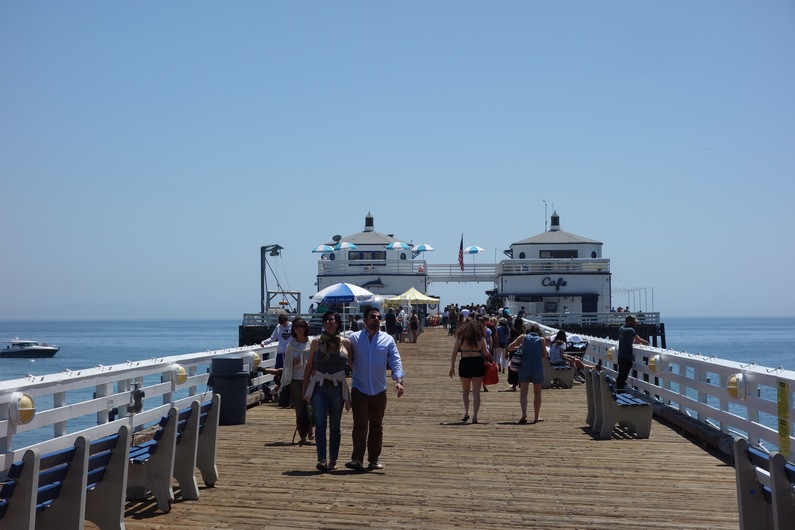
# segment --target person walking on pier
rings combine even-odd
[[[543,421],[540,417],[540,410],[542,398],[542,385],[544,380],[543,359],[548,356],[545,340],[537,324],[532,324],[529,328],[527,334],[521,335],[508,346],[509,351],[516,351],[521,345],[522,353],[522,360],[519,368],[518,377],[520,389],[520,403],[522,415],[518,423],[527,424],[527,405],[529,389],[529,384],[533,382],[534,396],[534,424]]]
[[[351,346],[349,340],[341,338],[342,318],[334,311],[326,311],[323,316],[323,333],[312,341],[304,373],[303,394],[306,401],[311,403],[315,424],[315,435],[317,458],[316,468],[322,472],[335,470],[341,439],[341,418],[344,405],[349,408],[351,399],[349,393],[345,370]],[[328,448],[327,447],[327,425],[329,429]],[[330,460],[326,461],[327,451]]]
[[[283,368],[284,362],[284,356],[287,345],[291,338],[291,324],[287,315],[282,313],[278,317],[278,324],[273,331],[271,337],[261,342],[262,347],[278,341],[277,346],[275,369]]]
[[[305,443],[310,430],[305,430],[309,424],[308,416],[301,416],[307,414],[307,407],[303,397],[304,388],[303,382],[304,372],[310,352],[310,345],[307,322],[299,317],[294,320],[291,327],[291,339],[286,347],[285,359],[281,382],[282,387],[288,388],[295,409],[296,423],[300,438],[300,446]]]
[[[633,348],[634,344],[640,344],[648,346],[649,342],[638,336],[634,328],[636,324],[636,320],[634,316],[630,315],[625,318],[625,325],[619,328],[618,341],[618,374],[616,380],[616,385],[617,389],[623,389],[626,383],[634,361]]]
[[[473,398],[473,410],[472,423],[477,424],[481,399],[480,395],[488,354],[484,331],[485,327],[480,323],[470,319],[458,331],[451,358],[449,377],[453,377],[455,373],[455,361],[460,351],[461,355],[458,372],[462,387],[462,397],[465,413],[460,421],[465,422],[470,418],[469,412],[470,404],[469,395],[471,390]]]
[[[352,371],[352,383],[351,400],[353,411],[353,422],[352,437],[353,447],[351,461],[346,463],[346,467],[357,471],[365,471],[363,463],[366,449],[369,464],[368,469],[373,470],[384,469],[379,459],[382,450],[383,432],[383,420],[387,403],[387,385],[385,377],[385,367],[391,368],[396,394],[399,399],[404,394],[403,381],[404,374],[400,355],[393,337],[380,330],[381,313],[377,307],[369,306],[364,311],[364,329],[349,335],[352,357],[349,361]]]

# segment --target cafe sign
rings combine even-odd
[[[554,287],[556,291],[560,291],[560,287],[564,287],[568,284],[561,276],[555,280],[550,277],[544,277],[542,280],[542,286],[547,287]]]

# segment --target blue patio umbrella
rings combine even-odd
[[[469,254],[473,254],[484,253],[485,251],[484,249],[478,246],[470,246],[463,249],[463,252]]]
[[[397,241],[386,245],[385,249],[389,250],[411,250],[411,246],[404,242]]]
[[[364,303],[373,301],[375,296],[372,292],[356,285],[344,282],[340,282],[323,289],[309,298],[317,303],[326,305],[333,304]]]
[[[415,259],[419,256],[420,253],[428,251],[434,251],[434,249],[428,244],[417,244],[419,245],[415,245],[412,249],[412,258]]]
[[[346,242],[339,242],[334,246],[334,250],[356,250],[358,247],[354,243]]]
[[[420,244],[413,247],[413,251],[417,252],[434,251],[434,249],[428,244]]]
[[[333,247],[329,245],[319,245],[312,250],[313,253],[329,253],[334,251]]]

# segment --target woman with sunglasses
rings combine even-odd
[[[326,311],[322,317],[323,331],[320,336],[312,340],[308,359],[304,370],[303,387],[305,400],[312,405],[316,431],[315,438],[318,461],[316,467],[321,472],[336,470],[341,436],[341,419],[343,407],[350,408],[350,396],[345,371],[351,346],[349,340],[341,338],[342,320],[336,311]],[[327,447],[327,424],[329,429],[328,448]],[[327,462],[327,449],[329,458]]]
[[[283,387],[288,388],[292,402],[295,408],[296,424],[300,437],[299,445],[304,445],[309,431],[305,430],[309,422],[305,420],[302,428],[299,420],[306,411],[307,406],[303,398],[303,385],[304,371],[310,352],[310,345],[307,322],[298,316],[293,322],[291,328],[291,338],[286,347],[281,383]]]

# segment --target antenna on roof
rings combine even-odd
[[[542,202],[543,200],[545,206],[544,221],[544,230],[546,233],[547,229],[547,203],[546,201],[542,199]]]

